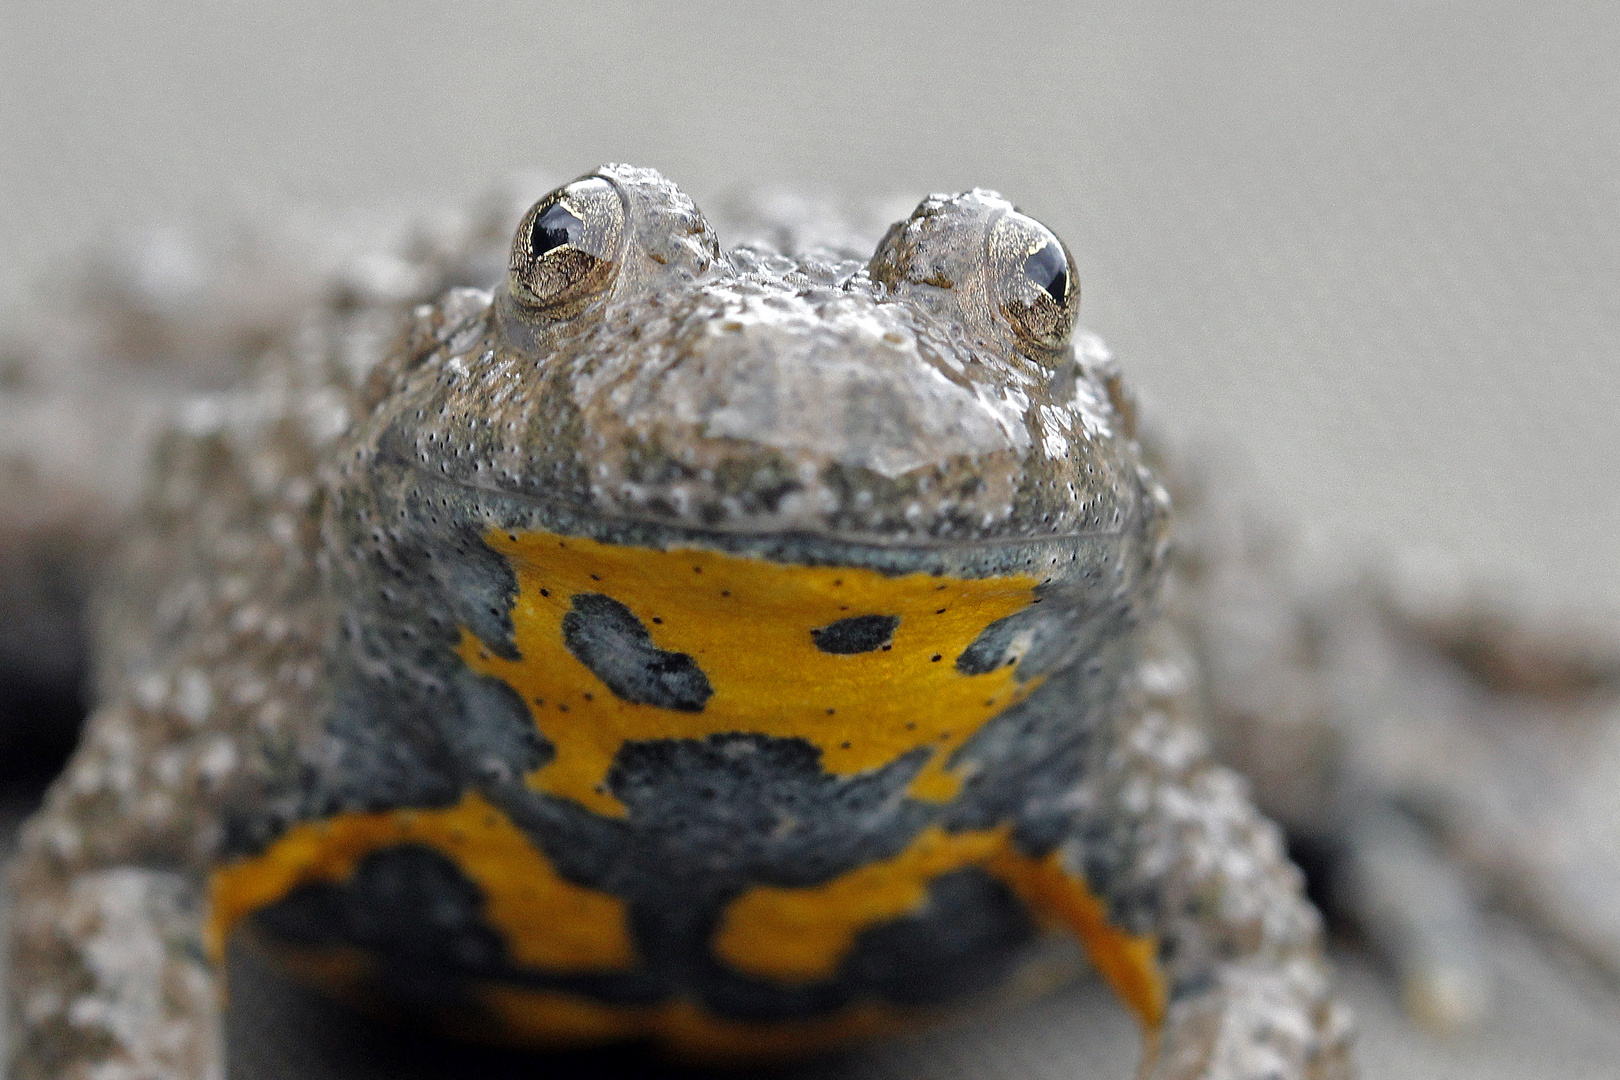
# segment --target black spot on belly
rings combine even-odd
[[[626,805],[629,835],[617,853],[600,841],[592,845],[598,858],[607,856],[612,873],[623,876],[627,865],[641,868],[642,880],[618,891],[649,908],[670,908],[675,901],[678,881],[715,898],[764,883],[796,888],[823,883],[856,867],[897,854],[928,823],[929,810],[902,797],[905,789],[929,758],[926,750],[913,750],[884,766],[845,778],[824,771],[820,749],[803,739],[784,739],[749,733],[728,733],[697,740],[628,741],[617,754],[608,775],[608,788]]]
[[[821,651],[832,654],[848,655],[873,651],[889,643],[901,617],[893,615],[863,615],[841,619],[821,628],[810,630],[815,646]]]
[[[961,653],[955,662],[956,669],[964,675],[976,675],[988,673],[1000,667],[1006,654],[1014,639],[1029,623],[1028,609],[993,622]]]
[[[506,966],[506,947],[502,936],[485,921],[482,892],[447,857],[424,845],[405,844],[377,851],[363,859],[347,883],[305,883],[254,916],[256,925],[274,939],[291,945],[313,947],[342,945],[360,948],[377,958],[378,980],[389,995],[403,1002],[425,1006],[457,1005],[466,1002],[465,977],[495,974]]]
[[[659,973],[643,971],[574,973],[514,966],[503,933],[488,921],[484,893],[450,858],[426,844],[400,844],[369,853],[347,881],[307,883],[253,914],[253,925],[273,942],[309,948],[350,947],[364,951],[372,960],[372,990],[394,1003],[426,1010],[476,1014],[480,1008],[475,988],[491,981],[581,994],[612,1004],[646,1005],[669,999],[673,984]]]
[[[452,678],[463,708],[435,716],[439,732],[460,776],[477,780],[499,780],[527,774],[554,759],[555,748],[536,729],[530,710],[511,686],[501,680],[462,668]]]
[[[563,616],[562,627],[565,644],[572,655],[592,671],[618,697],[629,702],[688,712],[701,712],[713,692],[710,682],[690,655],[657,649],[646,628],[625,605],[606,595],[591,593],[572,596],[572,610]]]
[[[969,867],[941,875],[928,884],[928,900],[920,912],[861,931],[853,950],[841,966],[840,980],[857,998],[874,997],[903,1005],[941,1004],[992,988],[1006,978],[1022,949],[1035,939],[1035,927],[1024,907],[1004,884],[977,868]]]

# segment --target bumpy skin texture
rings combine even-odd
[[[656,173],[613,165],[571,204],[584,229],[605,181],[617,204],[576,275],[591,286],[550,311],[523,294],[521,268],[493,294],[462,287],[412,311],[391,349],[367,336],[409,297],[341,295],[255,360],[243,386],[191,404],[161,441],[156,482],[121,544],[98,618],[96,707],[80,748],[24,833],[12,880],[11,1068],[14,1078],[219,1076],[218,958],[228,933],[256,938],[339,991],[384,995],[466,1032],[520,1040],[647,1035],[699,1056],[802,1049],[924,1021],[1027,982],[1046,930],[1075,931],[1151,1026],[1144,1076],[1346,1078],[1348,1025],[1328,986],[1318,924],[1277,832],[1204,745],[1196,668],[1156,598],[1169,564],[1165,493],[1143,462],[1117,371],[1096,339],[1070,335],[1073,265],[993,192],[931,197],[865,261],[831,250],[721,249],[692,202]],[[838,677],[798,683],[773,653],[776,619],[803,664],[842,663]],[[782,927],[785,910],[833,945],[808,959]],[[556,929],[562,908],[613,931],[582,944]],[[735,619],[681,619],[700,598],[738,601]],[[453,280],[480,258],[464,251],[427,277]],[[721,647],[740,624],[761,644]],[[907,678],[938,693],[902,700]]]
[[[1392,967],[1409,1015],[1432,1030],[1454,1033],[1489,1017],[1492,990],[1478,908],[1489,903],[1510,911],[1611,985],[1620,979],[1620,920],[1614,902],[1620,876],[1620,624],[1612,614],[1551,609],[1501,583],[1472,582],[1436,558],[1387,559],[1377,567],[1347,566],[1266,519],[1227,480],[1218,454],[1195,464],[1163,437],[1153,441],[1156,472],[1171,479],[1179,537],[1166,592],[1166,614],[1188,634],[1203,665],[1205,702],[1220,757],[1246,774],[1265,812],[1285,825],[1297,851],[1311,858],[1333,913],[1355,926]]]

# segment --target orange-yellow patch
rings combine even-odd
[[[763,886],[749,890],[728,907],[714,942],[717,955],[741,971],[785,982],[808,982],[832,977],[862,929],[918,911],[926,904],[928,883],[937,876],[967,866],[978,866],[1005,882],[1040,919],[1069,929],[1080,937],[1098,970],[1150,1031],[1159,1027],[1167,1005],[1167,989],[1157,963],[1156,939],[1128,934],[1109,924],[1104,906],[1083,881],[1068,872],[1057,853],[1039,861],[1021,854],[1012,843],[1007,826],[993,829],[952,834],[931,826],[896,856],[855,869],[823,885],[795,889]]]
[[[806,982],[830,978],[853,945],[857,935],[867,927],[910,914],[923,906],[931,879],[967,865],[982,864],[1005,845],[1007,829],[952,834],[931,826],[895,857],[858,867],[822,885],[802,888],[754,887],[728,906],[714,942],[716,954],[737,970],[782,982]]]
[[[744,732],[805,739],[822,750],[824,768],[841,776],[876,768],[921,745],[935,751],[908,793],[921,800],[947,801],[962,781],[946,767],[949,754],[994,715],[1031,692],[1040,680],[1018,683],[1010,665],[973,677],[955,670],[954,661],[990,623],[1025,608],[1035,597],[1036,579],[1024,575],[968,580],[914,574],[893,578],[865,569],[796,566],[699,549],[666,550],[605,544],[544,533],[493,532],[485,541],[510,559],[519,590],[511,612],[520,660],[501,660],[464,630],[460,654],[473,670],[503,679],[521,695],[557,752],[554,759],[528,777],[531,787],[574,800],[599,813],[621,817],[624,808],[603,786],[611,761],[626,741],[700,737],[714,733]],[[620,700],[565,648],[561,624],[574,594],[602,593],[624,604],[645,625],[658,649],[691,655],[709,680],[714,693],[701,712],[688,713]],[[860,614],[900,616],[889,649],[837,656],[816,649],[811,630]]]
[[[262,854],[218,869],[211,878],[208,944],[212,956],[221,958],[230,932],[244,916],[278,900],[299,885],[312,882],[340,882],[348,878],[366,855],[385,847],[409,843],[424,844],[446,855],[484,891],[488,921],[504,933],[514,963],[555,970],[617,970],[631,966],[635,957],[621,900],[565,881],[509,818],[476,793],[469,793],[455,806],[434,810],[398,810],[375,813],[351,813],[293,827]]]
[[[1081,938],[1092,961],[1117,994],[1133,1009],[1151,1038],[1161,1025],[1168,1006],[1168,987],[1157,962],[1158,940],[1150,935],[1132,935],[1108,923],[1105,906],[1084,881],[1067,871],[1057,851],[1038,862],[1007,848],[990,865],[991,872],[1002,878],[1020,895],[1029,908],[1074,931]]]

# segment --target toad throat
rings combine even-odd
[[[842,777],[882,767],[923,747],[930,755],[907,792],[914,799],[942,804],[956,795],[964,778],[951,764],[951,755],[989,719],[1027,697],[1043,679],[1018,680],[1016,643],[993,668],[956,663],[989,626],[1036,603],[1037,579],[1024,575],[963,580],[918,573],[893,577],[862,568],[794,566],[702,549],[658,549],[609,544],[548,533],[495,531],[484,542],[508,559],[518,586],[510,609],[517,659],[504,658],[464,627],[457,653],[473,672],[502,680],[520,696],[555,755],[527,776],[528,787],[573,801],[599,814],[623,818],[626,808],[608,791],[607,776],[616,755],[627,743],[739,732],[805,740],[820,750],[826,771]]]

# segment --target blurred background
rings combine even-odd
[[[0,0],[0,319],[27,319],[26,286],[115,232],[300,203],[333,208],[376,202],[442,206],[521,169],[566,178],[613,159],[660,167],[703,204],[758,184],[861,199],[994,186],[1053,227],[1074,249],[1085,289],[1082,322],[1108,340],[1151,409],[1173,426],[1236,447],[1249,483],[1286,517],[1350,550],[1436,549],[1476,573],[1563,603],[1620,606],[1620,40],[1620,5],[1488,2],[988,5],[684,3],[65,3]],[[1360,960],[1349,959],[1370,1076],[1620,1076],[1620,1002],[1570,976],[1504,928],[1505,1010],[1491,1030],[1448,1044],[1411,1032]],[[1106,1002],[1087,991],[934,1048],[862,1059],[849,1075],[1067,1075],[1088,1064],[1125,1076],[1135,1037]],[[313,1075],[283,1005],[273,987],[235,1034],[238,1075]],[[1095,1058],[1073,1058],[1076,1026],[1103,1017]]]

